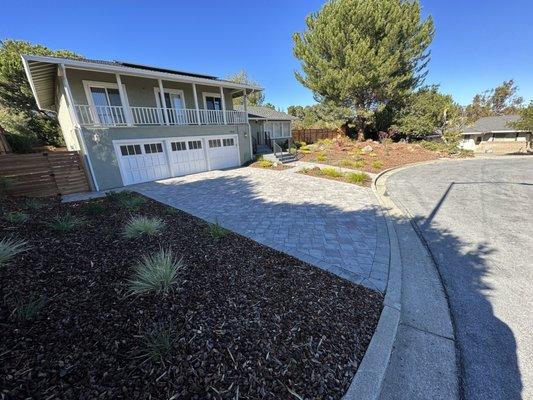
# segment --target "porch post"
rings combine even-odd
[[[119,73],[115,74],[118,87],[119,95],[121,99],[121,103],[124,111],[126,122],[128,126],[133,126],[133,120],[129,106],[129,103],[125,93],[123,89],[121,78],[119,74],[117,74]]]
[[[158,79],[159,90],[160,94],[160,102],[163,114],[163,118],[164,122],[165,125],[169,125],[167,111],[164,93],[164,89],[163,87],[162,80]]]
[[[199,107],[197,94],[196,85],[195,83],[192,83],[193,93],[194,100],[196,113],[197,120],[197,124],[199,125],[201,124],[200,117],[200,112]]]
[[[251,127],[249,123],[247,107],[247,92],[244,88],[243,103],[244,112],[245,114],[246,128],[248,132],[249,137],[250,155],[250,159],[252,160],[254,156],[253,149],[253,144],[251,131]]]
[[[223,88],[224,87],[220,86],[220,90],[221,102],[223,114],[223,121],[226,126],[227,124],[226,107],[224,95]]]

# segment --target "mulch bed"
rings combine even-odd
[[[11,399],[257,399],[340,399],[347,389],[362,358],[377,324],[384,300],[381,294],[349,282],[243,237],[232,233],[218,240],[211,238],[204,221],[148,199],[135,213],[162,217],[167,225],[160,236],[128,240],[121,235],[121,228],[132,213],[106,199],[98,199],[104,206],[103,212],[93,216],[85,215],[84,202],[64,204],[48,199],[45,207],[36,211],[25,210],[31,216],[27,222],[17,225],[0,218],[0,237],[14,236],[28,240],[33,249],[17,256],[4,270],[4,300],[0,317],[0,398]],[[167,294],[126,295],[133,264],[143,255],[154,252],[169,247],[177,257],[183,257],[186,267],[178,290]],[[164,325],[173,332],[172,354],[163,362],[142,359],[143,347],[142,334]],[[46,296],[48,302],[32,321],[20,321],[12,312],[20,298],[26,299],[33,295]],[[71,232],[57,233],[48,224],[53,217],[66,212],[86,217],[86,224]],[[0,199],[0,214],[23,208],[22,199]]]
[[[434,151],[426,149],[419,144],[402,142],[385,144],[373,141],[359,142],[345,138],[341,138],[332,141],[332,145],[321,146],[315,151],[304,153],[301,161],[316,162],[347,168],[351,167],[347,165],[343,165],[343,160],[356,161],[363,161],[363,166],[355,169],[376,173],[395,167],[419,162],[433,160],[450,157],[448,153],[443,151]],[[371,146],[373,150],[367,154],[360,151],[366,146]],[[376,168],[372,165],[377,161],[381,162],[379,168]]]

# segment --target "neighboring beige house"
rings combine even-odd
[[[467,150],[471,150],[480,153],[489,153],[502,154],[526,152],[531,149],[532,141],[532,132],[519,130],[512,127],[511,124],[521,118],[517,115],[506,115],[502,116],[485,117],[478,120],[472,126],[467,128],[461,133],[462,137],[460,143],[460,147]]]
[[[253,159],[253,142],[246,107],[247,95],[263,89],[254,85],[235,83],[211,76],[123,62],[23,55],[22,60],[39,109],[56,111],[68,150],[79,150],[86,161],[95,191],[209,170],[227,168],[241,165]],[[244,109],[233,109],[234,97],[244,97]]]

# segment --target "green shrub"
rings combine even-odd
[[[365,161],[363,160],[356,160],[344,159],[339,163],[342,164],[340,165],[348,168],[359,169],[365,166]]]
[[[22,252],[26,251],[30,248],[27,242],[23,240],[18,240],[10,238],[3,238],[0,242],[0,267],[5,265],[16,255]]]
[[[448,151],[448,147],[445,143],[434,141],[423,140],[417,143],[419,144],[419,145],[428,150],[433,151]]]
[[[327,157],[324,153],[320,153],[316,155],[316,161],[322,162],[327,161]]]
[[[33,147],[39,144],[35,136],[11,133],[6,133],[5,137],[11,148],[14,153],[30,153],[34,152]]]
[[[150,236],[154,236],[160,233],[160,232],[164,226],[163,220],[157,217],[139,216],[132,216],[127,222],[125,226],[123,231],[123,235],[128,239],[137,238],[144,235]]]
[[[375,169],[377,170],[382,168],[384,164],[383,163],[382,161],[378,160],[374,161],[373,161],[371,165],[373,169]]]
[[[50,224],[49,223],[50,227],[57,231],[63,232],[70,231],[84,224],[85,220],[82,218],[67,213],[65,214],[56,216]]]
[[[43,202],[35,198],[30,198],[26,200],[25,204],[26,208],[31,209],[29,210],[36,211],[42,209],[45,205]]]
[[[257,162],[257,166],[261,168],[271,168],[273,166],[273,162],[269,160],[262,159]]]
[[[102,203],[98,202],[89,202],[83,205],[83,212],[87,215],[93,216],[96,215],[101,214],[105,209]]]
[[[346,173],[345,177],[347,182],[355,184],[362,184],[370,180],[370,177],[365,173],[360,172],[362,173],[356,172],[357,173],[348,172],[350,173]]]
[[[333,140],[327,138],[325,139],[318,139],[320,140],[316,141],[316,144],[320,146],[320,145],[325,146],[329,146],[333,144]]]
[[[132,278],[129,282],[129,290],[130,294],[141,294],[149,292],[166,293],[174,286],[178,284],[180,271],[185,268],[182,260],[176,260],[173,256],[171,251],[162,249],[153,254],[144,256],[134,267],[134,273]]]
[[[5,195],[8,191],[13,185],[13,184],[12,180],[6,177],[0,177],[0,195]]]
[[[322,174],[333,178],[339,178],[343,176],[343,173],[340,171],[332,167],[325,167],[327,168],[322,168],[321,171]]]
[[[5,215],[5,219],[9,222],[18,224],[25,223],[28,219],[29,218],[27,214],[23,212],[19,211],[14,211],[16,212],[10,212]]]
[[[180,215],[181,211],[173,207],[168,206],[170,207],[166,207],[165,212],[167,215],[171,216],[175,216]]]
[[[173,337],[172,328],[161,325],[141,336],[143,344],[142,345],[142,352],[140,357],[152,360],[152,361],[164,363],[171,353],[174,340]]]
[[[22,321],[28,321],[33,320],[42,309],[43,309],[47,302],[47,299],[43,296],[37,296],[31,295],[27,300],[20,298],[16,300],[16,305],[13,313],[16,319]]]
[[[218,240],[226,236],[229,232],[229,231],[222,227],[218,222],[219,221],[215,221],[215,223],[209,223],[207,227],[207,229],[209,233],[213,239]]]

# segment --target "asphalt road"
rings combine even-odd
[[[462,395],[466,400],[519,399],[533,399],[533,157],[499,158],[441,162],[409,168],[392,175],[387,182],[387,191],[396,204],[404,208],[415,220],[437,263],[449,300],[460,363],[460,375]]]

